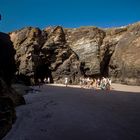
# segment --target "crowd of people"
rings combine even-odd
[[[99,77],[98,79],[94,78],[88,78],[90,77],[86,78],[80,78],[79,80],[79,84],[81,88],[91,88],[95,89],[110,90],[111,88],[111,80],[112,79],[103,77],[100,79]],[[66,82],[64,82],[67,88],[68,83],[68,79],[66,76],[65,81]]]
[[[101,79],[99,78],[95,79],[97,78],[88,78],[90,77],[84,78],[80,77],[79,82],[79,86],[82,88],[96,89],[109,90],[111,89],[111,79],[109,78],[102,77]],[[69,83],[69,81],[68,77],[65,77],[64,82],[65,86],[67,87]],[[44,78],[44,83],[50,84],[50,77]],[[41,79],[38,79],[39,85],[40,88],[42,81],[41,83]]]
[[[91,78],[80,78],[80,87],[83,88],[91,88],[95,89],[110,90],[111,88],[111,80],[112,79],[103,77],[100,79],[99,77],[98,79],[94,78],[93,79]]]
[[[50,84],[50,77],[46,78],[46,76],[43,81],[39,78],[37,81],[37,83],[39,87],[39,89],[42,85],[43,84]]]

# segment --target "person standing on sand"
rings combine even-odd
[[[50,84],[50,78],[49,76],[47,80],[48,84]]]
[[[100,79],[98,78],[96,83],[96,87],[99,88],[100,86]]]
[[[44,83],[46,84],[47,83],[47,79],[45,77],[44,79]]]
[[[112,82],[110,78],[109,77],[109,82],[111,88],[111,86]]]
[[[97,87],[97,81],[94,77],[92,85],[93,89],[96,89]]]
[[[80,76],[80,88],[82,88],[82,78]]]
[[[103,76],[100,83],[100,88],[103,90],[107,89],[106,88],[106,80]]]
[[[66,76],[65,81],[65,85],[67,88],[68,82],[68,78]]]
[[[82,80],[82,88],[86,87],[85,86],[85,78],[80,79]]]
[[[107,79],[106,89],[109,90],[111,89],[111,80],[112,79],[108,78]]]
[[[41,80],[42,79],[38,79],[38,85],[40,89],[41,87],[41,83],[42,85]]]

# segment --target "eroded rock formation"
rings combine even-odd
[[[43,51],[45,49],[44,55],[47,55],[47,59],[50,66],[50,68],[52,72],[52,77],[54,82],[64,83],[63,82],[64,78],[67,77],[71,80],[68,82],[74,83],[78,82],[77,80],[81,73],[80,72],[80,64],[78,60],[78,58],[76,54],[70,47],[67,43],[66,38],[66,36],[62,27],[59,26],[55,28],[51,28],[50,32],[49,30],[49,33],[47,28],[46,30],[48,34],[48,37],[45,43],[42,48]]]
[[[66,30],[67,42],[71,49],[77,54],[82,65],[84,75],[89,76],[100,75],[100,55],[99,57],[100,51],[100,47],[102,43],[105,36],[105,32],[104,31],[99,29],[95,27],[84,27],[82,28],[72,29],[68,29]]]
[[[121,81],[122,83],[136,85],[140,85],[140,23],[138,23],[127,27],[127,32],[124,34],[123,35],[118,42],[115,48],[115,51],[112,56],[111,59],[109,66],[109,73],[115,80],[116,81],[120,82]]]
[[[58,82],[62,83],[65,76],[66,77],[67,75],[73,84],[76,80],[75,77],[77,76],[75,75],[80,75],[80,64],[77,56],[70,47],[66,44],[65,34],[62,28],[62,27],[59,26],[54,28],[53,27],[45,29],[46,30],[42,31],[37,28],[30,28],[32,27],[25,28],[19,31],[14,32],[10,34],[12,40],[14,44],[15,48],[17,52],[16,55],[16,59],[18,70],[18,74],[23,75],[25,75],[32,79],[34,79],[35,83],[36,83],[39,78],[43,81],[43,79],[49,77],[51,78],[51,82]]]
[[[0,32],[0,139],[11,129],[12,125],[16,118],[15,107],[15,106],[23,104],[25,104],[24,98],[13,89],[11,87],[11,81],[13,77],[16,70],[15,59],[14,60],[15,51],[11,42],[10,39],[9,35]]]
[[[36,72],[37,67],[39,67],[41,66],[43,62],[42,61],[42,56],[40,52],[40,51],[42,44],[46,41],[44,40],[46,36],[46,34],[45,36],[41,30],[37,28],[33,28],[29,27],[30,28],[24,28],[17,32],[13,32],[10,36],[11,36],[11,39],[16,50],[16,56],[15,56],[17,68],[17,74],[19,74],[22,76],[20,77],[26,76],[25,80],[26,79],[29,78],[33,78],[34,80],[34,76]]]
[[[15,49],[17,50],[16,56],[16,60],[18,68],[19,73],[33,78],[36,82],[38,78],[44,79],[44,77],[51,77],[51,82],[62,83],[64,79],[64,77],[68,77],[70,79],[71,83],[75,83],[79,82],[79,76],[88,76],[92,77],[103,76],[107,76],[112,77],[113,81],[120,82],[128,84],[139,85],[140,61],[139,55],[140,43],[139,36],[140,38],[140,22],[135,24],[118,28],[103,29],[95,27],[85,27],[69,29],[66,29],[59,26],[55,27],[49,27],[41,31],[40,29],[31,27],[25,28],[15,32],[10,33],[11,39],[13,41]]]

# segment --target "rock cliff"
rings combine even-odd
[[[78,83],[81,76],[99,77],[104,76],[108,76],[112,78],[114,82],[124,83],[129,84],[136,85],[140,85],[139,78],[140,74],[140,60],[139,56],[140,42],[140,23],[137,23],[123,27],[103,29],[95,27],[66,28],[58,26],[54,27],[48,27],[43,30],[37,28],[27,27],[17,31],[10,33],[11,39],[13,43],[16,50],[16,59],[18,71],[18,74],[28,76],[31,81],[37,82],[38,77],[43,80],[46,76],[51,78],[51,82],[62,83],[64,79],[64,77],[68,77],[71,83]]]
[[[65,34],[62,27],[58,26],[59,27],[55,27],[47,28],[43,31],[37,28],[28,27],[18,31],[14,32],[13,31],[10,35],[16,50],[16,60],[17,64],[18,72],[17,74],[22,75],[24,75],[33,80],[30,80],[36,83],[39,78],[43,81],[43,79],[49,77],[51,78],[51,82],[58,82],[62,83],[64,78],[64,77],[68,76],[74,84],[75,80],[76,74],[78,75],[80,71],[80,64],[78,60],[78,58],[74,51],[67,45],[65,37]]]
[[[109,65],[109,73],[112,77],[116,81],[127,84],[138,85],[140,85],[140,23],[136,23],[136,24],[131,25],[127,27],[127,30],[124,35],[123,33],[121,37],[116,45],[115,50],[111,58]]]
[[[12,125],[16,118],[15,107],[15,106],[23,104],[25,104],[24,98],[19,94],[12,88],[11,87],[11,82],[13,77],[16,70],[15,60],[14,57],[15,53],[15,49],[14,49],[11,41],[9,35],[0,32],[0,139],[4,136],[5,136],[12,126]]]
[[[82,27],[84,28],[70,29],[66,29],[67,42],[70,47],[78,56],[80,63],[82,64],[83,72],[84,75],[89,76],[100,75],[100,55],[99,57],[100,51],[100,47],[102,43],[105,36],[105,32],[104,31],[99,29],[95,27]]]

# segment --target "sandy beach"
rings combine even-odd
[[[118,89],[107,91],[89,89],[85,89],[69,87],[65,87],[62,85],[43,85],[40,89],[38,86],[34,87],[33,86],[34,90],[28,94],[24,95],[27,104],[16,109],[17,113],[17,120],[12,129],[3,140],[104,140],[139,140],[140,138],[140,118],[140,95],[138,92],[114,91]]]
[[[136,86],[126,85],[116,83],[112,83],[111,90],[117,91],[121,91],[128,92],[140,93],[140,86]],[[48,84],[51,86],[56,86],[65,87],[65,85],[63,84]],[[80,86],[78,85],[68,85],[68,87],[76,88],[80,88]]]

